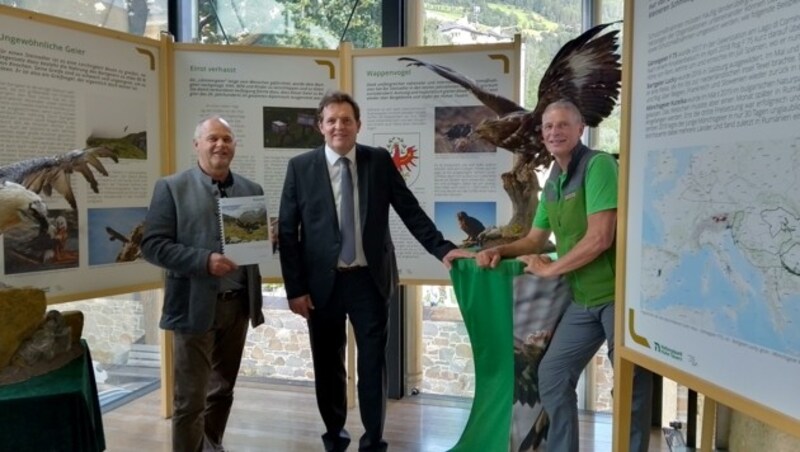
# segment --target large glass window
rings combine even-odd
[[[594,145],[595,148],[611,153],[619,153],[620,141],[620,106],[619,102],[611,115],[603,121],[597,129],[597,134]],[[601,5],[601,22],[605,23],[622,20],[624,11],[624,0],[602,0]],[[622,39],[620,35],[620,53],[621,49]]]
[[[151,38],[158,39],[161,32],[167,30],[167,0],[77,0],[63,1],[41,0],[0,0],[0,4],[19,8],[81,22],[88,24]]]
[[[101,408],[107,410],[157,388],[160,381],[160,337],[158,323],[161,310],[161,291],[148,291],[58,304],[47,308],[62,311],[79,311],[83,313],[84,321],[82,336],[87,342],[92,357]]]
[[[381,47],[382,41],[381,26],[382,0],[327,0],[323,2],[316,0],[234,0],[222,2],[215,0],[199,0],[195,41],[205,43],[336,49],[341,40],[349,41],[357,48],[370,48]]]

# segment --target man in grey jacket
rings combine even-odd
[[[165,295],[160,327],[174,332],[174,411],[172,419],[173,451],[223,450],[221,443],[233,399],[233,391],[246,338],[248,317],[254,327],[263,323],[261,279],[257,265],[238,266],[222,254],[220,224],[218,218],[218,197],[263,195],[261,186],[229,170],[236,148],[235,137],[228,123],[220,117],[210,117],[200,122],[195,131],[193,142],[197,157],[197,166],[159,180],[156,184],[147,217],[141,248],[146,260],[165,269]]]

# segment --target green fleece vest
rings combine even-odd
[[[562,169],[555,163],[546,182],[541,199],[547,212],[552,230],[555,235],[558,255],[563,256],[573,248],[586,234],[588,225],[586,205],[585,181],[589,160],[601,152],[592,150],[581,144],[575,149],[567,171],[567,175],[561,184]],[[575,301],[588,307],[597,306],[614,300],[615,288],[615,242],[610,248],[586,265],[565,275],[572,291]]]

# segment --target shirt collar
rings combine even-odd
[[[336,165],[340,157],[348,158],[352,164],[350,165],[355,164],[355,146],[351,149],[343,156],[341,156],[326,144],[325,147],[325,156],[328,163],[332,166]]]
[[[227,188],[232,186],[234,182],[233,172],[229,170],[227,177],[223,181],[219,181],[214,179],[201,168],[198,163],[197,168],[202,175],[204,179],[213,185],[219,185],[223,188]]]

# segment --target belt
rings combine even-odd
[[[366,266],[351,266],[349,267],[338,267],[337,266],[336,271],[340,273],[345,273],[352,272],[360,270],[365,269],[368,267]]]
[[[247,291],[243,289],[239,289],[237,290],[228,290],[217,294],[217,299],[221,301],[226,301],[245,298]]]

